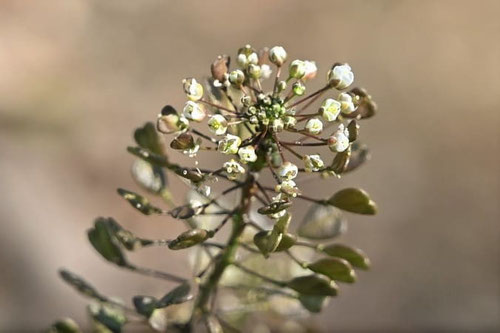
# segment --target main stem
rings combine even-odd
[[[245,227],[245,224],[243,216],[249,212],[251,199],[255,185],[255,178],[250,174],[242,187],[242,194],[239,206],[232,217],[232,230],[226,246],[216,260],[213,270],[205,282],[200,285],[198,295],[194,307],[193,318],[199,315],[205,314],[209,312],[209,304],[210,298],[213,294],[219,283],[219,281],[226,268],[234,261],[240,237]]]

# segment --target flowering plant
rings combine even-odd
[[[288,56],[284,48],[279,46],[258,51],[248,45],[237,51],[237,69],[230,70],[230,56],[220,55],[211,66],[211,76],[205,87],[195,78],[183,79],[183,88],[188,100],[180,113],[170,104],[162,109],[155,124],[149,123],[137,129],[134,136],[137,146],[127,148],[137,158],[132,169],[134,178],[145,190],[162,198],[170,208],[160,208],[141,195],[125,189],[118,189],[118,193],[143,215],[166,215],[185,222],[187,230],[174,239],[154,240],[141,238],[126,230],[112,218],[98,218],[88,233],[89,242],[106,260],[131,271],[175,282],[180,284],[162,297],[134,296],[132,308],[115,299],[104,296],[80,277],[66,270],[60,272],[63,279],[95,302],[88,309],[94,323],[101,331],[119,332],[123,325],[137,319],[148,322],[151,327],[161,331],[170,328],[186,331],[196,330],[201,322],[212,333],[243,325],[245,315],[255,310],[249,304],[267,304],[266,310],[272,310],[275,297],[287,300],[288,308],[298,305],[310,312],[320,312],[327,299],[338,294],[337,282],[352,283],[356,278],[355,268],[367,270],[370,261],[361,250],[338,243],[320,243],[335,237],[345,230],[345,222],[341,211],[369,215],[376,214],[376,205],[364,190],[353,188],[341,189],[328,198],[318,199],[310,196],[302,189],[301,181],[316,176],[325,179],[338,178],[360,166],[368,157],[367,147],[358,142],[360,121],[372,117],[377,107],[363,88],[348,89],[353,83],[354,75],[349,64],[335,63],[328,72],[325,87],[306,95],[306,83],[317,75],[316,63],[308,60],[289,61],[287,77],[282,76]],[[125,257],[125,252],[149,246],[167,246],[171,251],[193,248],[196,265],[191,279],[134,265]],[[187,202],[180,205],[176,202],[179,198],[171,193],[166,184],[166,172],[171,172],[183,179],[190,189]],[[292,232],[292,211],[296,200],[304,200],[312,204],[302,223]],[[198,158],[206,152],[215,152],[225,159],[219,168],[208,169],[200,165]],[[182,166],[171,161],[164,143],[166,137],[170,148],[193,158],[194,166]],[[77,331],[76,324],[69,319],[56,322],[51,329],[57,332],[65,329]],[[316,112],[306,111],[321,97],[335,90],[339,92],[323,100]],[[275,73],[270,91],[264,90],[264,81],[272,76],[273,66]],[[211,190],[222,183],[228,184],[217,196]],[[225,242],[212,241],[225,232],[227,236]],[[237,317],[225,313],[235,309],[239,309]],[[230,220],[230,228],[224,228]]]

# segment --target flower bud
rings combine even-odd
[[[270,66],[266,64],[264,64],[260,66],[261,68],[262,77],[263,79],[267,79],[271,76],[272,72],[272,70]]]
[[[269,60],[274,64],[279,67],[283,65],[287,58],[287,54],[284,48],[280,46],[275,46],[270,49],[269,54]]]
[[[287,82],[285,81],[281,81],[279,82],[278,83],[277,89],[279,93],[280,92],[284,91],[287,87]]]
[[[196,101],[200,100],[203,96],[203,86],[199,83],[193,78],[187,78],[182,81],[183,85],[184,91],[187,95],[188,98],[192,101]]]
[[[227,120],[221,115],[217,114],[215,115],[214,115],[209,119],[208,124],[210,131],[217,135],[223,135],[226,133],[228,126]]]
[[[237,136],[229,134],[227,134],[223,139],[219,141],[218,148],[218,150],[222,152],[224,154],[236,154],[238,151],[238,149],[241,144],[241,138]]]
[[[277,118],[272,121],[270,127],[273,132],[281,132],[284,128],[284,123],[282,119],[281,118]]]
[[[246,95],[244,95],[243,97],[242,95],[241,102],[244,106],[251,107],[252,102],[252,98],[250,96]],[[255,107],[252,108],[255,109]]]
[[[203,107],[197,103],[192,101],[188,101],[185,105],[183,112],[184,116],[189,119],[197,122],[201,122],[206,116],[206,113]]]
[[[212,63],[211,68],[212,77],[216,80],[222,83],[225,79],[224,75],[228,72],[229,65],[230,61],[230,57],[226,55],[219,55],[216,60]]]
[[[305,75],[306,71],[306,66],[303,60],[295,60],[293,61],[292,61],[289,67],[289,76],[296,79],[300,79]]]
[[[251,162],[255,162],[257,160],[257,156],[255,152],[255,148],[252,146],[245,146],[247,147],[243,147],[238,150],[238,154],[241,160],[245,163]]]
[[[302,82],[298,81],[299,82],[295,82],[292,87],[294,95],[298,96],[302,96],[305,93],[306,89],[305,85]]]
[[[341,103],[331,98],[327,98],[322,104],[319,110],[320,113],[325,120],[329,122],[334,121],[336,120],[341,110]]]
[[[317,67],[315,62],[306,60],[305,62],[304,60],[305,68],[305,73],[303,77],[302,76],[302,80],[309,80],[315,78],[317,73]]]
[[[328,141],[328,145],[331,151],[336,152],[342,152],[346,150],[349,146],[349,134],[347,129],[345,129],[343,124],[341,124],[338,128],[336,132],[335,132],[329,137]]]
[[[285,194],[287,196],[296,197],[300,192],[296,185],[296,183],[292,180],[284,180],[283,182],[275,187],[275,191],[278,192]]]
[[[253,48],[249,45],[247,45],[244,47],[239,49],[238,52],[237,61],[239,65],[243,68],[247,68],[250,64],[258,64],[259,60],[259,58],[257,54]]]
[[[239,70],[233,70],[229,75],[229,81],[234,85],[238,87],[240,87],[243,83],[245,79],[245,75],[244,75],[243,71]]]
[[[287,161],[282,164],[278,171],[278,174],[282,180],[290,180],[295,178],[298,174],[298,169],[296,165],[292,163]]]
[[[341,112],[344,114],[350,114],[356,111],[357,106],[353,103],[353,98],[350,94],[345,92],[341,92],[338,97],[339,102],[340,100],[341,108]]]
[[[308,172],[314,172],[319,171],[324,167],[324,163],[321,158],[321,156],[317,154],[312,154],[314,155],[305,155],[304,157],[305,171]]]
[[[327,79],[329,84],[333,87],[340,89],[345,89],[353,83],[354,79],[354,75],[351,68],[348,64],[344,64],[336,63],[332,67],[327,74]]]
[[[245,173],[245,169],[242,167],[240,163],[233,159],[229,161],[224,163],[223,167],[227,175],[228,179],[233,180],[237,178],[240,175]]]
[[[254,79],[257,79],[261,77],[262,75],[262,71],[260,66],[254,64],[250,64],[248,67],[248,72],[250,77]]]
[[[312,118],[308,120],[305,126],[305,128],[308,133],[316,135],[321,133],[323,129],[323,123],[317,118]]]
[[[295,128],[297,123],[297,119],[295,117],[291,116],[288,116],[284,117],[284,127],[288,129],[293,128]]]

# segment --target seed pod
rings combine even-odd
[[[230,57],[227,55],[219,55],[216,60],[212,63],[211,68],[212,77],[216,80],[220,81],[220,82],[224,81],[224,77],[226,73],[227,74],[230,63]]]
[[[195,228],[197,229],[192,229],[185,232],[181,234],[175,239],[170,242],[168,246],[170,249],[175,250],[183,249],[194,246],[204,241],[210,237],[210,233],[206,229],[201,229]]]

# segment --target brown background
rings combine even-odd
[[[354,287],[343,287],[343,293],[317,319],[324,331],[366,331],[451,330],[482,331],[500,329],[499,252],[499,67],[500,1],[125,1],[35,1],[5,0],[0,2],[0,238],[0,330],[41,329],[59,316],[70,316],[83,321],[85,301],[57,279],[56,270],[62,265],[82,274],[103,291],[126,298],[138,293],[162,293],[167,285],[115,269],[98,258],[86,241],[85,232],[96,215],[114,216],[126,226],[148,237],[170,237],[183,229],[178,224],[155,218],[143,219],[115,194],[115,187],[135,188],[129,176],[131,158],[125,151],[134,127],[153,118],[166,101],[180,107],[184,100],[180,85],[182,77],[207,75],[209,64],[218,53],[232,53],[246,42],[258,47],[282,44],[292,57],[316,59],[323,81],[323,74],[334,61],[348,61],[355,71],[357,84],[367,87],[380,106],[380,114],[363,127],[362,138],[372,146],[373,158],[369,166],[343,180],[346,184],[365,187],[377,200],[382,212],[374,218],[352,217],[346,240],[367,250],[375,265]],[[146,249],[132,258],[144,261],[146,265],[183,273],[189,271],[181,255]],[[306,187],[326,196],[332,189],[314,182]]]

